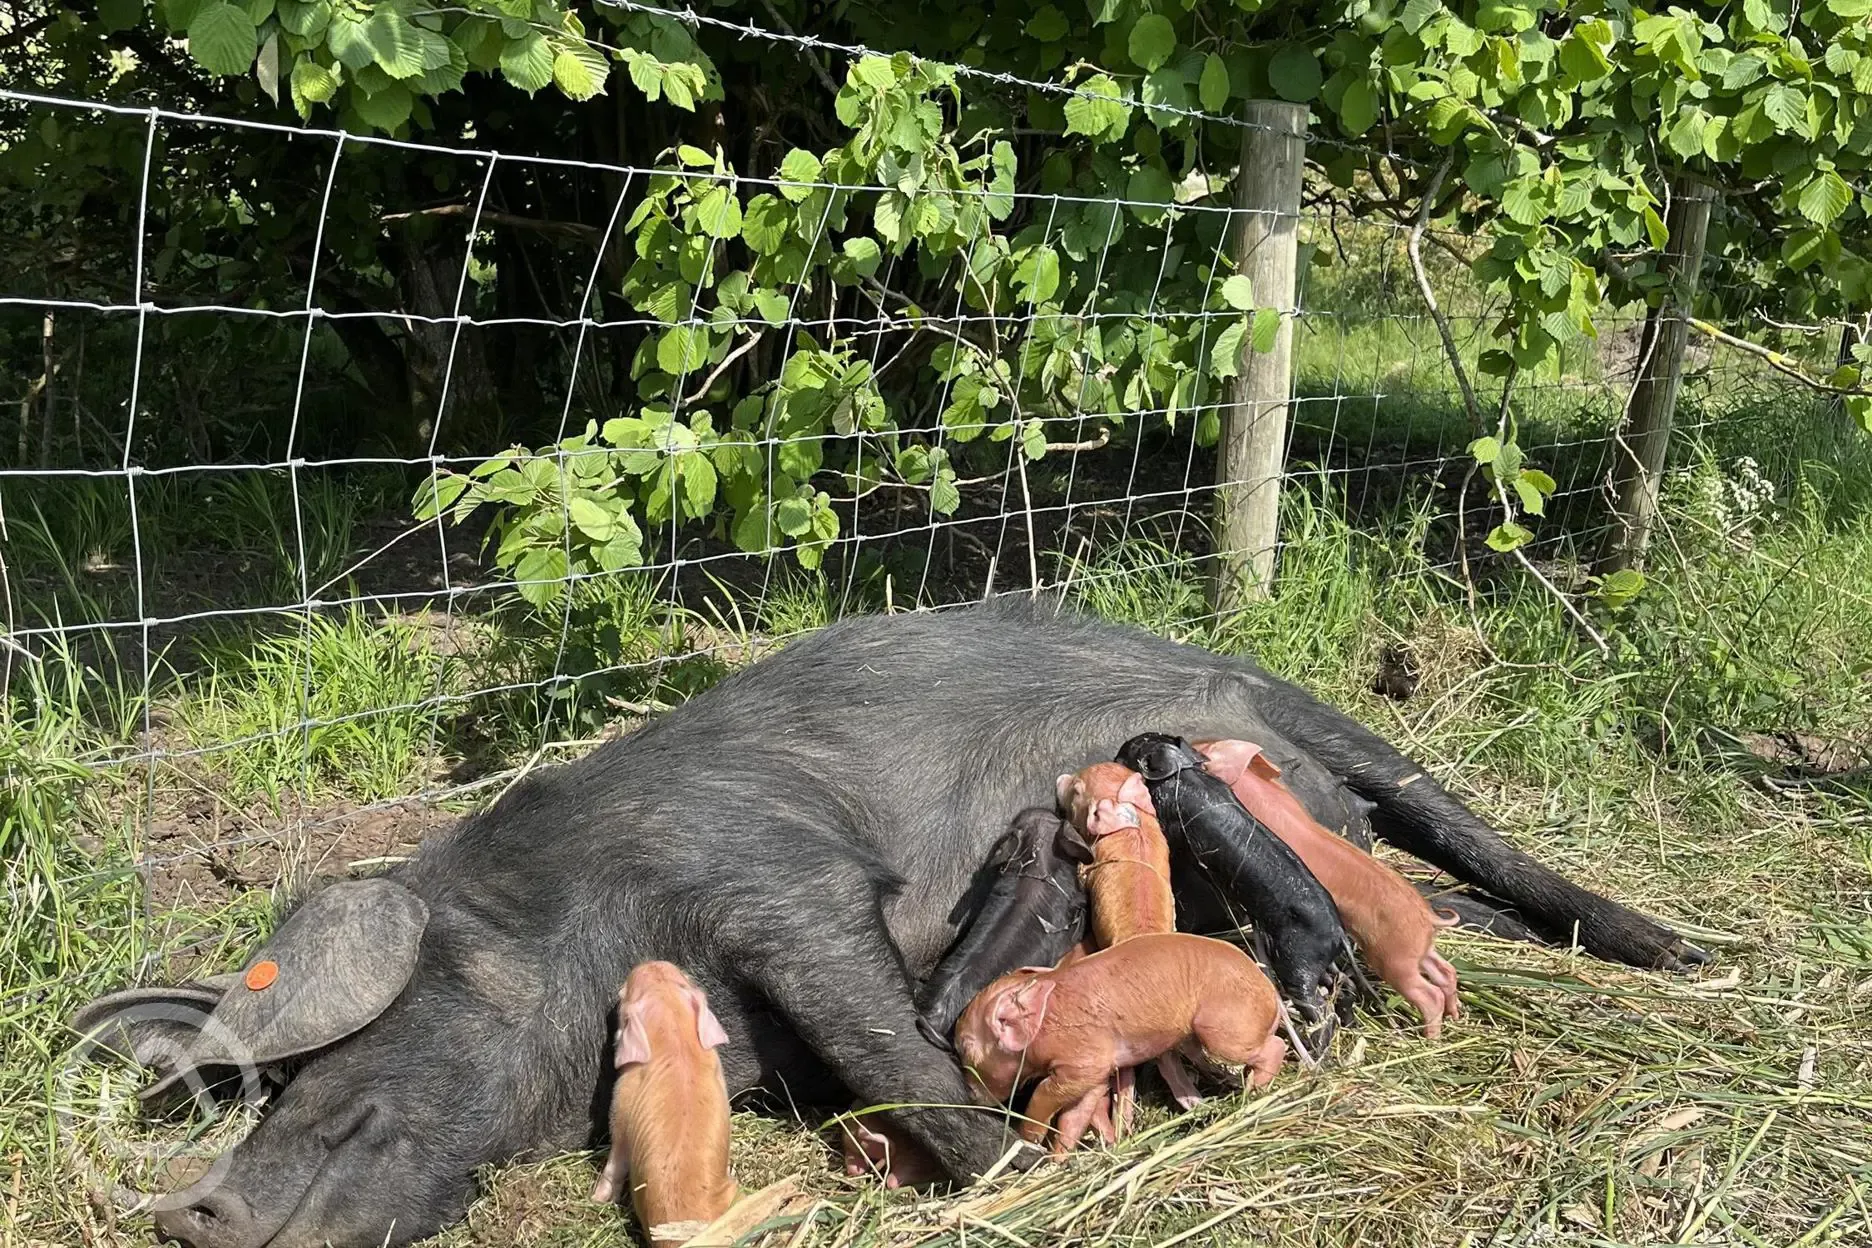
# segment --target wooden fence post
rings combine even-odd
[[[1238,372],[1229,388],[1218,446],[1213,606],[1223,613],[1266,595],[1272,586],[1278,533],[1278,506],[1287,437],[1297,260],[1297,236],[1308,119],[1307,106],[1277,101],[1249,101],[1234,199],[1233,257],[1238,271],[1250,277],[1255,307],[1278,309],[1283,315],[1273,350],[1257,354],[1244,336]]]
[[[1648,315],[1639,346],[1639,375],[1632,393],[1629,415],[1615,445],[1614,486],[1616,514],[1600,564],[1601,575],[1640,565],[1653,527],[1681,379],[1683,359],[1700,273],[1714,188],[1682,173],[1673,181],[1666,222],[1669,238],[1662,268],[1670,283],[1662,303]]]

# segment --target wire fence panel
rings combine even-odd
[[[1118,595],[1191,593],[1210,552],[1224,375],[1258,333],[1254,305],[1235,296],[1226,170],[1152,196],[980,183],[927,212],[999,212],[1032,258],[1013,300],[985,294],[977,252],[879,247],[863,212],[926,211],[902,186],[787,171],[751,177],[675,156],[653,166],[473,148],[12,90],[0,92],[8,132],[50,127],[134,154],[140,176],[129,220],[100,220],[78,187],[0,282],[0,335],[16,378],[44,373],[0,451],[8,717],[72,723],[50,753],[101,778],[158,909],[202,890],[395,857],[421,833],[406,804],[485,794],[523,767],[625,728],[795,633],[852,610],[932,609],[1013,592],[1105,603]],[[1289,531],[1317,512],[1408,543],[1453,590],[1513,575],[1481,540],[1500,517],[1467,446],[1505,421],[1555,486],[1526,553],[1555,592],[1578,596],[1608,528],[1607,485],[1641,352],[1643,308],[1612,309],[1498,412],[1499,381],[1476,371],[1501,312],[1469,274],[1476,239],[1421,229],[1424,268],[1486,409],[1473,425],[1408,253],[1412,229],[1312,170],[1299,223],[1300,281],[1295,326],[1283,510]],[[1733,460],[1732,410],[1806,401],[1756,365],[1693,345],[1677,445]],[[853,63],[870,49],[619,0],[619,7]],[[665,285],[642,290],[646,212],[699,220]],[[785,253],[761,222],[785,209],[804,257],[830,265],[758,289],[745,274]],[[129,262],[109,289],[60,256],[108,245]],[[1087,91],[959,66],[970,83],[1086,99]],[[1064,264],[1088,275],[1069,306],[1051,301]],[[1781,327],[1826,353],[1837,326]],[[486,489],[484,504],[461,524],[453,500]],[[1348,145],[1314,138],[1308,153],[1323,163]],[[542,216],[547,201],[579,204],[576,220]],[[1241,128],[1240,120],[1164,105],[1165,111]],[[592,509],[627,486],[631,510]],[[652,371],[669,383],[647,400],[639,383]]]

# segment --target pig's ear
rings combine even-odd
[[[704,994],[697,990],[691,992],[691,1002],[696,1012],[698,1037],[704,1049],[712,1049],[728,1044],[728,1036],[717,1018],[709,1006]]]
[[[1057,826],[1055,837],[1055,849],[1066,859],[1083,864],[1093,861],[1095,856],[1092,848],[1079,831],[1069,820],[1060,820]]]
[[[1059,809],[1069,813],[1072,807],[1076,784],[1076,776],[1071,774],[1061,774],[1056,779],[1056,799]]]
[[[640,1006],[635,1004],[620,1009],[618,1030],[613,1063],[620,1069],[631,1064],[648,1062],[651,1057],[651,1049]]]
[[[336,883],[320,890],[290,914],[241,971],[187,993],[216,992],[216,1001],[181,1028],[168,1007],[167,1038],[183,1038],[155,1066],[164,1076],[139,1095],[155,1098],[198,1067],[257,1068],[324,1048],[358,1031],[382,1013],[401,993],[414,970],[429,911],[423,900],[392,880],[379,878]],[[127,1038],[134,1052],[138,1028],[132,1016],[138,1013],[164,1015],[147,1001],[109,1010],[106,1046],[122,1052],[119,1040]],[[79,1018],[95,1036],[100,1008],[125,1000],[115,993],[80,1012]],[[179,1002],[199,1009],[199,1001],[180,1002],[180,990],[168,989],[170,1008]]]
[[[991,1025],[998,1044],[1005,1052],[1022,1053],[1038,1038],[1055,985],[1051,979],[1037,979],[1001,996],[995,1005]]]
[[[1154,806],[1146,783],[1141,775],[1133,773],[1122,784],[1118,794],[1119,801],[1128,803],[1138,810],[1155,814]]]

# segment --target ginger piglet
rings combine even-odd
[[[1228,784],[1243,806],[1295,852],[1331,895],[1350,936],[1377,973],[1421,1013],[1427,1037],[1438,1038],[1444,1018],[1457,1018],[1460,1011],[1456,970],[1435,948],[1436,933],[1459,922],[1456,917],[1439,915],[1400,873],[1319,824],[1280,779],[1280,770],[1255,744],[1237,739],[1192,743],[1205,760],[1205,770]]]
[[[1137,935],[1175,932],[1175,902],[1171,884],[1169,847],[1154,815],[1150,814],[1148,793],[1139,774],[1117,763],[1104,762],[1056,779],[1056,797],[1092,847],[1093,862],[1081,869],[1089,901],[1090,945],[1104,949]],[[1165,1055],[1158,1061],[1158,1069],[1179,1105],[1186,1110],[1200,1102],[1194,1082],[1175,1053]],[[1121,1136],[1128,1130],[1135,1104],[1134,1072],[1127,1067],[1116,1076],[1113,1098],[1114,1133]]]
[[[1168,845],[1154,816],[1148,813],[1148,796],[1140,776],[1116,763],[1100,763],[1057,781],[1059,803],[1091,845],[1093,861],[1081,869],[1089,900],[1091,944],[1102,949],[1135,935],[1176,931]]]
[[[592,1200],[614,1202],[627,1187],[646,1237],[658,1248],[683,1243],[734,1204],[738,1190],[729,1170],[729,1103],[717,1049],[728,1039],[702,993],[672,962],[650,961],[634,967],[620,991],[615,1063],[619,1071],[611,1103],[611,1151],[592,1191]]]
[[[1251,957],[1226,942],[1184,933],[1137,936],[1058,969],[1016,971],[991,984],[965,1011],[956,1029],[957,1051],[979,1088],[1005,1103],[1025,1079],[1039,1078],[1019,1132],[1038,1144],[1057,1118],[1055,1154],[1075,1148],[1104,1103],[1110,1079],[1118,1072],[1180,1050],[1249,1068],[1253,1087],[1265,1087],[1278,1070],[1287,1049],[1275,1031],[1280,1003],[1273,986]]]

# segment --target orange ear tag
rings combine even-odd
[[[276,981],[279,969],[276,962],[269,960],[258,962],[248,970],[244,978],[245,985],[249,990],[258,991],[266,989]]]

